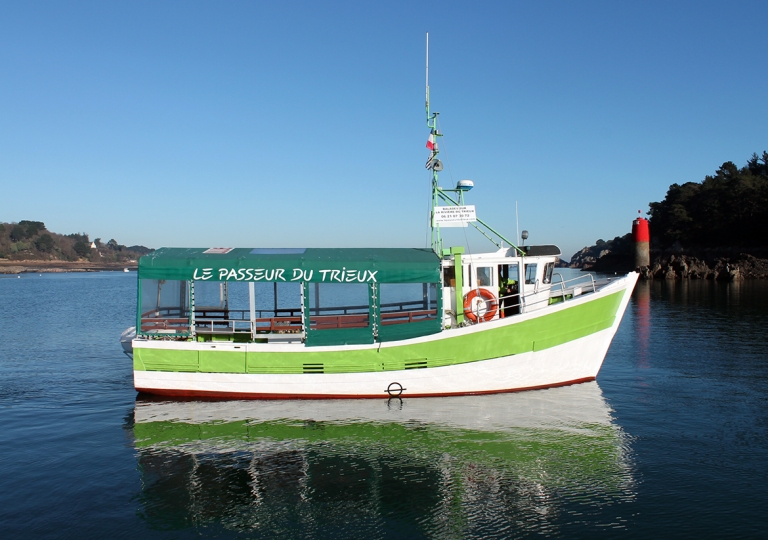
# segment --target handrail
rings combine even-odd
[[[250,309],[228,309],[211,306],[194,306],[196,320],[213,320],[224,321],[228,320],[241,321],[250,321]],[[154,308],[141,314],[142,318],[154,317],[159,318],[171,316],[177,318],[189,316],[189,309],[176,306]],[[341,312],[339,314],[355,314],[349,312],[368,312],[369,305],[355,305],[351,306],[326,306],[309,308],[313,315],[334,314],[331,312]],[[410,311],[414,308],[423,308],[425,304],[424,300],[410,300],[406,301],[379,304],[382,312],[391,313]],[[290,308],[263,309],[255,311],[257,318],[281,317],[301,317],[303,311],[302,307]],[[397,308],[389,312],[388,308]]]
[[[256,310],[257,319],[250,321],[250,310],[240,309],[227,309],[216,307],[199,306],[195,308],[195,325],[197,333],[206,334],[239,334],[250,333],[254,339],[257,334],[271,333],[294,333],[303,329],[304,320],[301,308],[282,308],[266,310]],[[370,309],[369,305],[353,305],[351,306],[326,306],[310,308],[310,329],[325,328],[345,328],[368,325],[361,320],[369,317]],[[426,302],[422,299],[380,304],[380,311],[383,324],[396,324],[437,317],[436,309],[422,310]]]
[[[555,272],[553,276],[555,275],[559,276],[561,281],[560,286],[561,284],[562,297],[563,303],[565,300],[565,281],[563,277],[559,272]],[[551,285],[554,286],[554,284]]]
[[[515,293],[510,295],[501,296],[498,298],[499,306],[499,310],[509,307],[515,307],[522,306],[522,302],[520,300],[520,293]],[[507,299],[511,299],[515,297],[519,298],[518,299],[518,303],[514,304],[506,305],[502,305],[502,301]]]
[[[596,292],[596,281],[593,274],[590,273],[572,278],[568,280],[564,280],[563,275],[556,271],[553,275],[559,276],[561,280],[560,285],[564,291],[566,284],[576,284],[571,282],[576,282],[582,280],[591,280],[593,292]]]
[[[517,293],[499,297],[500,311],[505,307],[515,307],[520,306],[522,312],[523,306],[527,307],[549,301],[552,296],[548,296],[533,302],[528,301],[539,293],[535,291],[527,294],[523,294]],[[555,296],[561,296],[565,302],[568,286],[572,287],[581,281],[590,280],[587,286],[591,285],[592,292],[597,292],[597,282],[592,274],[588,274],[580,276],[567,280],[559,272],[555,272],[554,275],[559,276],[560,282],[551,286],[550,291],[556,292],[555,285],[559,285],[561,294]],[[518,303],[507,306],[502,306],[502,301],[518,296]]]

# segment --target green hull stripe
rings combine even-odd
[[[426,342],[392,347],[355,350],[318,351],[308,348],[300,352],[255,352],[193,351],[134,348],[134,370],[143,371],[272,374],[331,373],[354,373],[426,368],[460,364],[543,350],[581,338],[611,327],[626,291],[621,290],[608,296],[540,317],[503,327],[475,333],[437,339]]]

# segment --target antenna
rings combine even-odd
[[[426,91],[426,96],[425,100],[426,104],[426,112],[428,120],[429,118],[429,35],[427,31],[426,36]]]
[[[429,35],[427,31],[426,36],[426,75],[425,102],[427,127],[430,129],[430,135],[427,143],[427,147],[430,151],[430,155],[425,167],[431,172],[432,178],[431,213],[430,217],[431,237],[431,243],[433,248],[437,253],[441,253],[442,249],[442,242],[440,234],[440,225],[435,222],[435,209],[439,204],[438,172],[443,170],[443,165],[437,157],[439,150],[437,142],[437,138],[439,134],[436,128],[436,118],[438,113],[430,113],[430,106],[429,73]]]

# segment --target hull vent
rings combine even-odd
[[[416,361],[411,361],[405,362],[404,367],[406,370],[413,369],[423,369],[428,367],[427,362],[427,360],[420,360]]]

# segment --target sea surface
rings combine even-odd
[[[517,538],[522,537],[591,538],[597,537],[762,538],[768,537],[768,282],[640,282],[596,382],[556,389],[492,396],[426,399],[308,402],[213,402],[148,400],[138,397],[132,386],[131,362],[122,352],[117,338],[135,317],[136,273],[31,274],[0,278],[0,538]]]

